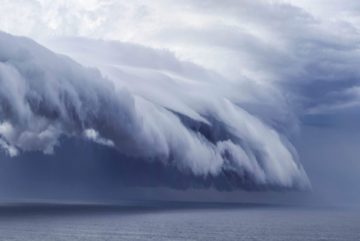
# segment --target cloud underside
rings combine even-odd
[[[0,10],[0,28],[12,33],[28,36],[39,41],[54,53],[28,39],[0,33],[0,149],[16,159],[39,151],[54,158],[61,152],[67,152],[62,139],[80,139],[118,154],[119,162],[134,166],[131,173],[142,166],[152,165],[164,171],[160,176],[169,178],[174,171],[173,177],[189,180],[188,187],[193,183],[203,183],[203,187],[261,189],[301,189],[311,187],[290,140],[302,125],[333,125],[352,122],[348,116],[359,114],[360,92],[359,3],[352,0],[341,1],[277,0],[174,1],[170,0],[149,1],[85,0],[30,1],[16,0],[4,0]],[[175,187],[164,179],[155,183]]]
[[[263,188],[284,189],[303,189],[309,187],[309,182],[303,169],[297,160],[296,153],[280,127],[287,125],[281,95],[276,89],[268,88],[273,94],[267,94],[246,81],[235,83],[220,75],[197,65],[179,60],[169,52],[133,45],[107,45],[108,51],[114,51],[120,47],[128,53],[115,61],[96,61],[90,64],[96,64],[100,70],[84,67],[65,56],[56,54],[28,39],[0,33],[0,147],[13,156],[39,151],[47,155],[57,155],[55,146],[61,145],[60,138],[81,138],[116,151],[131,165],[139,159],[139,163],[152,163],[174,169],[178,173],[203,181],[204,187],[212,183],[228,180],[227,189],[236,188],[259,189]],[[141,165],[137,165],[141,174]],[[261,104],[265,99],[268,104]],[[163,186],[169,185],[164,181]]]

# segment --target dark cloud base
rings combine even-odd
[[[70,195],[74,193],[86,195],[90,193],[99,197],[103,193],[114,192],[114,196],[124,187],[165,187],[174,188],[178,190],[211,188],[222,191],[228,191],[240,189],[251,191],[263,191],[270,190],[285,191],[286,188],[273,185],[261,185],[252,182],[253,178],[247,172],[240,176],[235,172],[224,170],[216,176],[209,175],[205,176],[196,176],[189,170],[180,170],[170,164],[163,164],[164,162],[144,160],[128,157],[111,148],[84,140],[72,138],[61,138],[61,144],[56,147],[54,154],[48,155],[35,151],[28,152],[24,155],[19,155],[12,158],[1,152],[1,182],[8,184],[3,189],[12,189],[8,192],[35,193],[39,196],[46,196],[48,191],[53,196]]]

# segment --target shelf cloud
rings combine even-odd
[[[241,87],[217,74],[191,63],[180,61],[169,52],[159,51],[137,46],[113,44],[107,45],[110,51],[117,47],[125,48],[130,56],[128,61],[133,67],[121,65],[120,61],[126,61],[127,56],[104,66],[101,73],[98,69],[84,67],[67,57],[56,54],[28,39],[0,33],[0,93],[1,105],[0,112],[1,122],[0,127],[1,147],[11,155],[25,155],[29,151],[39,151],[52,155],[62,136],[81,138],[114,148],[124,155],[152,162],[160,162],[196,176],[215,176],[228,172],[235,174],[256,186],[272,187],[292,189],[309,187],[309,182],[303,169],[297,160],[296,153],[284,134],[277,131],[275,125],[271,125],[270,119],[264,120],[258,115],[250,112],[253,101],[253,106],[259,105],[258,100],[252,96],[241,97]],[[243,88],[252,89],[251,85],[243,84]]]
[[[229,181],[228,186],[251,190],[264,189],[310,189],[311,185],[292,142],[304,125],[328,125],[337,121],[336,114],[355,115],[360,102],[359,41],[358,3],[351,0],[325,5],[324,1],[292,0],[277,1],[257,0],[196,1],[186,0],[181,2],[168,0],[148,1],[76,0],[38,1],[4,0],[1,7],[0,28],[5,31],[0,34],[0,148],[9,156],[16,157],[40,152],[52,157],[62,151],[63,139],[77,139],[115,151],[123,161],[133,164],[131,172],[141,168],[141,164],[169,167],[169,174],[174,170],[191,181],[202,180],[207,188],[206,180],[212,180],[214,186],[221,189],[217,182]],[[164,179],[160,185],[173,186]],[[18,14],[11,13],[14,8]]]

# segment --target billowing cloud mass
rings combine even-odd
[[[100,144],[113,146],[126,155],[176,166],[180,170],[189,171],[195,175],[211,175],[215,176],[224,171],[231,171],[240,176],[245,176],[255,184],[290,188],[295,187],[306,187],[308,182],[301,166],[297,163],[296,156],[286,138],[269,125],[241,107],[242,101],[251,101],[250,97],[237,97],[235,90],[241,88],[216,74],[189,63],[179,61],[167,52],[150,52],[152,61],[158,62],[157,66],[135,66],[130,70],[119,67],[109,67],[109,77],[103,77],[99,71],[82,67],[66,57],[57,55],[29,40],[12,36],[2,33],[0,38],[1,54],[1,132],[2,146],[11,154],[13,149],[24,151],[42,151],[50,155],[62,135],[71,136],[82,136]],[[138,58],[146,64],[152,64],[142,58]],[[131,46],[135,49],[129,53],[136,53],[136,46]],[[159,57],[163,62],[155,60]]]
[[[338,8],[323,7],[306,0],[296,1],[235,0],[219,1],[130,1],[48,1],[4,1],[1,7],[0,28],[11,33],[29,36],[56,52],[69,56],[77,61],[50,51],[30,40],[0,33],[0,147],[13,156],[31,151],[41,151],[47,154],[55,153],[62,137],[81,138],[112,148],[127,156],[170,166],[199,177],[216,176],[230,173],[259,187],[286,188],[308,188],[310,184],[291,143],[291,137],[299,131],[298,123],[307,118],[357,107],[359,102],[359,72],[357,66],[360,58],[358,48],[359,40],[356,4],[352,1],[346,1]],[[15,9],[23,18],[15,18],[7,14]]]

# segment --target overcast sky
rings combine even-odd
[[[137,187],[150,189],[147,199],[159,197],[180,199],[208,197],[214,200],[260,200],[297,199],[299,195],[305,200],[319,200],[328,202],[357,203],[360,199],[359,178],[360,168],[359,156],[360,136],[358,132],[360,115],[360,54],[359,50],[360,2],[353,0],[290,0],[286,1],[248,0],[123,1],[113,0],[0,0],[0,73],[0,143],[4,176],[0,185],[9,198],[13,196],[49,197],[75,194],[68,187],[76,182],[86,197],[106,195],[98,190],[106,186],[111,194],[120,186],[141,199]],[[29,191],[26,183],[38,183]],[[311,190],[311,193],[293,194],[298,191]],[[35,42],[16,36],[25,36]],[[114,193],[114,199],[122,196]]]

